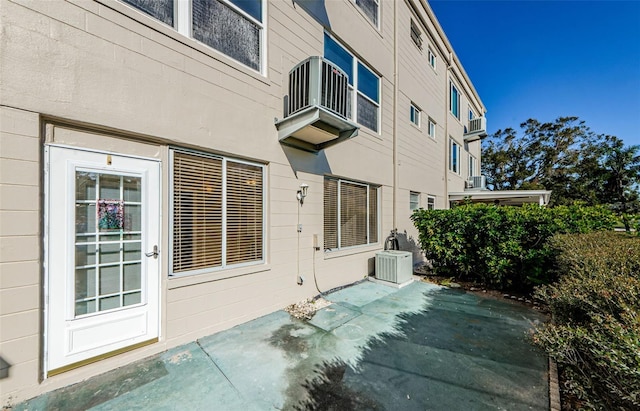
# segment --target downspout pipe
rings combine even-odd
[[[453,54],[449,52],[447,64],[447,75],[445,79],[445,99],[444,103],[445,125],[445,152],[444,171],[445,205],[447,209],[450,208],[450,204],[448,190],[449,168],[449,164],[451,153],[450,154],[451,146],[448,126],[449,110],[449,102],[451,98],[450,93],[450,81],[452,69]]]
[[[392,216],[392,228],[397,229],[397,211],[399,170],[398,169],[398,140],[397,133],[398,129],[397,124],[398,120],[397,116],[398,108],[398,69],[399,65],[398,58],[398,5],[399,1],[394,1],[394,46],[393,50],[394,55],[393,92],[393,130],[392,128],[393,140],[392,156],[393,166],[393,193]]]

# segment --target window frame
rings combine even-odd
[[[427,210],[433,210],[435,209],[436,197],[434,196],[429,196],[431,195],[427,196]]]
[[[375,20],[377,21],[372,21],[370,17],[366,12],[364,8],[359,4],[358,5],[358,0],[351,0],[352,2],[367,19],[370,23],[374,25],[374,26],[378,31],[380,28],[380,0],[371,0],[376,6],[376,11]]]
[[[478,176],[475,172],[475,171],[477,167],[477,161],[476,157],[469,153],[468,158],[468,177]]]
[[[266,255],[267,201],[266,165],[260,163],[179,147],[169,147],[169,245],[170,249],[169,254],[168,278],[178,278],[202,274],[222,272],[242,267],[262,265],[266,263]],[[221,161],[221,178],[222,182],[221,209],[221,266],[210,266],[188,271],[174,272],[174,239],[175,209],[174,202],[176,193],[175,188],[175,171],[174,160],[177,153]],[[261,259],[229,264],[227,260],[227,222],[227,166],[228,162],[253,166],[261,168],[262,180],[262,188],[261,192],[262,208],[261,217],[262,223],[260,227],[261,233]]]
[[[230,59],[248,69],[264,76],[266,75],[267,49],[267,8],[268,4],[267,0],[259,0],[261,12],[260,19],[256,18],[230,0],[212,0],[220,2],[224,6],[257,26],[259,33],[259,51],[260,55],[258,60],[259,68],[256,69],[247,64],[243,63],[227,53],[199,40],[194,37],[193,28],[193,0],[171,0],[173,3],[173,25],[168,24],[153,15],[131,3],[124,0],[117,0],[117,2],[142,15],[146,16],[154,21],[172,29],[179,34],[189,39],[226,58]]]
[[[422,32],[413,19],[410,19],[410,36],[413,42],[418,49],[422,51],[423,49],[423,45]]]
[[[436,139],[436,123],[433,119],[429,117],[428,122],[428,131],[427,129],[428,134],[431,138]]]
[[[420,192],[410,191],[409,196],[409,210],[412,212],[417,210],[420,209]]]
[[[459,175],[461,174],[460,165],[461,146],[452,138],[450,138],[449,151],[449,171],[453,172]]]
[[[460,108],[461,104],[460,98],[461,94],[458,88],[452,80],[450,80],[449,106],[449,109],[451,113],[456,119],[460,120]]]
[[[349,86],[351,105],[350,119],[371,131],[377,134],[381,134],[381,77],[365,63],[349,50],[330,34],[325,31],[324,33],[323,56],[347,73],[351,72],[352,74],[349,79]],[[377,114],[376,129],[372,129],[366,125],[358,122],[358,97],[360,96],[375,106]],[[345,53],[351,57],[351,65],[350,70],[345,70],[338,63],[334,62],[326,57],[327,45],[327,40],[331,41]],[[358,71],[360,67],[370,73],[377,81],[377,88],[376,93],[377,101],[367,95],[361,90]]]
[[[430,47],[428,47],[428,60],[429,64],[432,68],[432,69],[436,70],[436,65],[437,65],[436,61],[437,57]]]
[[[410,114],[409,119],[410,121],[415,127],[420,128],[421,126],[421,113],[422,111],[415,103],[411,102],[410,105]]]
[[[337,194],[335,197],[335,206],[336,212],[335,219],[336,225],[335,229],[336,237],[336,248],[331,248],[327,247],[327,237],[325,216],[327,204],[323,202],[323,247],[325,252],[334,252],[372,246],[380,243],[380,239],[381,221],[380,217],[381,213],[381,187],[378,185],[350,180],[336,177],[325,176],[323,183],[323,191],[327,189],[325,185],[327,180],[336,181],[336,186]],[[367,243],[348,246],[342,246],[342,235],[341,212],[342,201],[341,184],[344,183],[367,188],[367,201],[366,205],[367,215],[367,220],[365,224],[367,231]],[[375,188],[376,204],[375,217],[376,226],[375,241],[371,241],[372,236],[371,229],[371,190]],[[327,193],[323,192],[323,197],[326,201]]]

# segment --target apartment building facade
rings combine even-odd
[[[448,192],[463,192],[468,176],[478,175],[485,109],[426,0],[249,1],[245,0],[0,0],[0,360],[0,390],[3,406],[16,403],[255,318],[324,291],[360,280],[373,273],[375,252],[381,251],[390,229],[398,228],[402,247],[421,259],[410,215],[415,208],[448,208]]]

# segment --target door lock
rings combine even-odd
[[[146,253],[145,254],[146,257],[152,257],[155,259],[157,259],[159,254],[158,247],[157,245],[154,245],[153,250],[152,252]]]

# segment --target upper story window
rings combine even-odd
[[[415,104],[411,103],[410,108],[410,120],[415,126],[420,127],[420,119],[421,111]]]
[[[460,175],[460,158],[461,148],[459,144],[454,140],[450,138],[450,149],[449,166],[449,170],[454,172]]]
[[[420,205],[420,193],[411,191],[410,194],[409,204],[410,206],[410,211],[414,211],[419,209]]]
[[[421,50],[422,50],[422,43],[423,45],[422,35],[420,30],[417,26],[413,20],[411,20],[410,25],[410,32],[411,38],[417,47]]]
[[[460,119],[460,95],[458,90],[454,83],[450,81],[450,112],[458,119]]]
[[[469,154],[468,165],[468,176],[470,177],[478,175],[476,172],[477,166],[477,160],[473,155]]]
[[[120,0],[127,4],[174,28],[180,33],[203,43],[210,47],[259,72],[263,72],[264,26],[264,0]]]
[[[379,132],[380,106],[380,78],[371,70],[367,67],[345,48],[325,33],[324,40],[324,56],[343,70],[349,77],[349,83],[351,106],[351,112],[350,117],[362,125],[374,131]]]
[[[428,210],[432,210],[435,209],[435,204],[436,198],[432,196],[428,196],[427,199],[427,208]]]
[[[337,250],[345,248],[378,243],[379,222],[378,199],[378,187],[368,184],[333,178],[325,178],[324,183],[324,250]]]
[[[474,120],[472,119],[476,118],[476,116],[474,112],[471,108],[469,108],[468,119],[469,120]]]
[[[379,0],[352,0],[363,12],[372,23],[377,27],[379,27]]]
[[[428,135],[433,138],[435,139],[436,137],[436,123],[430,118],[429,117],[428,126]]]
[[[428,51],[428,58],[429,64],[435,71],[436,67],[436,56],[434,52],[430,49]]]
[[[239,265],[255,264],[264,262],[264,235],[265,207],[263,182],[264,178],[264,165],[201,153],[171,150],[171,231],[172,247],[170,270],[171,275],[189,275],[213,271]]]

